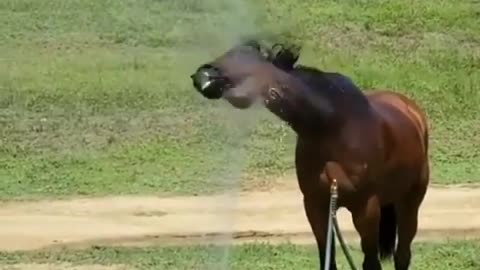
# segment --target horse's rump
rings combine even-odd
[[[384,173],[378,183],[379,184],[381,201],[384,203],[392,202],[411,192],[413,188],[425,187],[429,181],[429,155],[428,150],[429,132],[425,114],[415,102],[400,94],[387,91],[379,91],[368,94],[369,101],[375,113],[381,124],[383,157],[384,162],[383,169]]]
[[[394,253],[397,230],[397,218],[403,219],[405,216],[396,217],[400,213],[396,213],[395,204],[402,203],[402,194],[413,194],[413,197],[423,197],[421,190],[425,189],[428,184],[429,171],[428,164],[428,125],[425,114],[419,106],[412,100],[401,94],[389,91],[378,91],[367,94],[369,101],[382,125],[383,137],[385,141],[386,175],[382,186],[380,195],[384,202],[389,201],[381,207],[379,230],[379,251],[382,259],[388,258]]]

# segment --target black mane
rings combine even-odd
[[[344,105],[357,113],[367,110],[369,107],[369,103],[366,97],[359,87],[347,76],[336,72],[326,72],[311,66],[299,65],[295,65],[299,57],[299,47],[288,47],[280,45],[280,51],[275,54],[270,60],[276,67],[290,74],[299,79],[308,86],[316,93],[320,94],[326,97],[337,105],[341,106]]]
[[[333,102],[337,106],[348,107],[349,110],[356,113],[364,112],[369,109],[369,103],[367,98],[361,90],[348,76],[334,72],[325,72],[313,67],[301,65],[296,65],[289,73],[303,82],[314,92],[324,96]]]

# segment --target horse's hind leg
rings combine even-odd
[[[402,201],[399,201],[395,206],[397,216],[398,228],[397,226],[398,239],[397,248],[394,256],[395,270],[408,270],[411,259],[411,244],[417,232],[418,224],[418,216],[419,208],[422,202],[426,192],[427,186],[426,181],[415,186]]]

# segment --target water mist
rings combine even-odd
[[[246,147],[252,130],[256,125],[259,117],[257,109],[241,110],[235,109],[224,101],[216,101],[214,106],[217,113],[206,116],[215,118],[208,120],[218,124],[223,141],[219,142],[221,150],[217,155],[222,161],[217,170],[210,176],[215,183],[222,186],[223,193],[216,202],[218,215],[211,220],[212,226],[226,233],[216,239],[216,247],[208,263],[208,269],[229,269],[229,262],[230,248],[233,239],[231,233],[234,229],[235,221],[235,212],[239,195],[242,174],[246,166],[247,158]],[[199,48],[195,46],[195,50],[207,59],[217,56],[247,36],[252,36],[256,34],[257,28],[254,22],[256,15],[246,0],[206,0],[197,2],[206,13],[203,21],[198,24],[198,30],[205,40],[199,40],[199,44],[205,44]]]

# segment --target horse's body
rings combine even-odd
[[[291,72],[305,81],[311,80],[309,85],[316,89],[322,90],[333,102],[337,101],[336,108],[343,107],[345,121],[340,128],[326,136],[304,137],[301,132],[297,132],[296,167],[299,186],[304,196],[305,210],[321,251],[325,248],[330,186],[332,178],[338,179],[339,187],[339,206],[344,206],[351,212],[354,224],[362,239],[362,249],[366,256],[363,269],[380,269],[377,257],[378,252],[383,258],[391,255],[394,250],[398,224],[398,245],[395,262],[397,270],[407,269],[410,258],[410,245],[416,233],[418,210],[427,188],[429,180],[428,131],[425,115],[413,101],[397,93],[386,91],[376,91],[364,96],[359,94],[359,90],[345,77],[339,74],[317,72],[309,75],[317,79],[317,84],[305,74],[314,70],[302,71],[303,66]],[[329,88],[329,83],[337,84],[337,88]],[[332,269],[335,263],[332,257]]]
[[[266,107],[280,118],[290,124],[297,134],[295,161],[298,183],[304,197],[304,204],[307,218],[317,241],[321,264],[325,261],[325,256],[330,186],[332,179],[336,179],[338,183],[339,198],[338,205],[345,207],[351,212],[354,225],[360,236],[362,249],[365,255],[362,269],[381,270],[379,257],[384,258],[395,253],[395,270],[408,270],[411,254],[410,247],[417,230],[418,210],[426,192],[429,180],[428,131],[425,115],[413,101],[397,93],[385,91],[374,92],[364,95],[349,78],[340,74],[323,72],[313,68],[293,65],[296,59],[282,60],[281,65],[253,57],[250,63],[237,68],[239,56],[232,57],[234,50],[211,63],[230,81],[232,88],[224,89],[223,97],[236,107],[247,108],[260,96]],[[330,269],[336,269],[333,251]],[[398,234],[398,244],[395,251],[395,241]]]

